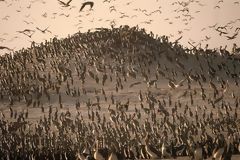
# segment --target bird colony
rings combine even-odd
[[[55,0],[51,1],[41,0],[22,1],[18,0],[0,0],[0,26],[1,30],[0,37],[0,55],[6,52],[10,52],[18,50],[24,47],[29,47],[32,41],[39,42],[48,40],[52,37],[65,37],[69,34],[73,34],[78,31],[84,32],[89,29],[93,30],[97,27],[102,27],[107,28],[112,25],[116,27],[123,25],[133,26],[137,24],[148,31],[152,31],[159,35],[165,35],[169,36],[171,40],[179,39],[182,45],[188,46],[188,41],[195,46],[200,46],[204,47],[206,45],[210,48],[228,45],[229,50],[234,42],[238,45],[239,40],[240,22],[239,13],[240,0],[218,0],[214,1],[204,0],[154,0],[147,2],[144,0],[128,0],[124,1],[116,0],[100,0],[96,1],[86,0]]]
[[[0,159],[24,159],[28,160],[48,159],[55,160],[60,159],[64,160],[75,159],[81,160],[88,159],[104,160],[143,159],[163,159],[167,158],[186,159],[232,159],[237,157],[240,152],[240,139],[239,98],[240,94],[239,87],[240,60],[237,54],[233,54],[225,49],[215,50],[196,48],[184,48],[176,41],[171,43],[166,36],[158,37],[137,27],[121,26],[117,28],[99,28],[92,32],[83,33],[79,32],[64,39],[54,38],[39,45],[33,42],[30,48],[20,50],[0,57]],[[234,53],[239,52],[239,48],[235,48]]]

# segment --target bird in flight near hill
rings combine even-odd
[[[5,46],[0,46],[0,50],[6,49],[10,51],[11,51],[13,50]]]
[[[21,33],[29,37],[30,39],[35,32],[35,30],[27,29],[22,30],[24,31],[18,31],[16,32]]]
[[[237,32],[232,36],[225,36],[229,39],[226,40],[231,40],[236,38],[238,34],[238,32]]]
[[[92,8],[94,4],[94,2],[88,1],[83,3],[81,8],[80,9],[81,12],[85,7],[85,6],[89,5],[91,9],[92,9]]]
[[[70,0],[66,3],[60,0],[58,0],[60,4],[64,7],[69,7],[72,0]]]
[[[47,33],[45,32],[53,33],[47,29],[50,27],[44,28],[46,29],[41,29],[37,27],[35,28],[43,33]]]
[[[26,33],[36,32],[33,30],[29,29],[25,29],[22,31],[16,31],[19,33],[25,33],[28,32]]]

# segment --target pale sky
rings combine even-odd
[[[226,36],[232,36],[237,33],[236,28],[240,26],[240,0],[185,0],[181,1],[169,0],[93,0],[94,3],[93,10],[89,10],[89,5],[80,12],[79,10],[84,0],[72,0],[69,7],[62,7],[60,3],[56,0],[6,0],[0,2],[0,46],[5,46],[17,50],[23,47],[29,47],[32,41],[41,42],[57,36],[63,38],[79,31],[84,32],[90,29],[104,27],[110,27],[114,20],[116,27],[121,25],[138,26],[141,28],[145,28],[148,32],[152,31],[154,34],[170,36],[173,41],[181,36],[184,36],[179,42],[185,46],[188,45],[187,41],[197,44],[201,42],[203,48],[207,43],[212,48],[228,45],[229,50],[235,42],[240,48],[240,32],[235,39],[229,40]],[[16,31],[22,31],[25,29],[30,29],[35,31],[31,38]],[[221,31],[228,33],[220,35],[216,28],[226,26],[226,30],[221,28]],[[47,32],[43,33],[35,28],[45,29],[47,26],[52,33]],[[8,51],[6,50],[0,50],[0,55]],[[214,28],[208,27],[213,25],[216,24]],[[153,13],[156,10],[161,10]],[[115,10],[109,11],[114,8]]]

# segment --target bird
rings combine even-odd
[[[171,147],[166,144],[166,142],[163,142],[161,149],[161,153],[163,158],[171,158],[172,154],[171,151]]]
[[[32,37],[35,32],[31,33],[33,34],[30,34],[22,33],[30,38],[32,38]]]
[[[221,159],[223,155],[224,151],[225,147],[224,149],[224,144],[219,145],[221,144],[217,144],[217,145],[214,149],[212,155],[213,159]]]
[[[116,144],[113,144],[113,146],[110,146],[110,151],[109,155],[108,160],[124,160],[125,159],[124,155],[120,154],[122,153],[117,152],[116,147],[117,149]]]
[[[205,36],[205,41],[207,41],[211,39],[211,37]]]
[[[59,16],[63,16],[68,17],[70,16],[70,14],[66,14],[63,13],[59,14]]]
[[[0,46],[0,50],[6,49],[10,51],[11,51],[13,50],[8,47],[4,46]]]
[[[181,35],[178,39],[176,39],[174,43],[178,43],[180,39],[181,41],[182,37]]]
[[[215,25],[209,26],[207,27],[211,28],[215,28],[218,23],[213,24]]]
[[[116,8],[114,6],[110,6],[112,7],[109,7],[110,11],[111,12],[115,11],[116,13]]]
[[[110,0],[104,0],[103,3],[107,2],[110,3],[112,1]]]
[[[197,142],[196,145],[196,147],[194,151],[194,159],[197,160],[202,160],[203,158],[203,148],[200,142]]]
[[[225,36],[229,39],[226,40],[231,40],[236,38],[238,34],[238,32],[237,32],[232,36]]]
[[[226,32],[222,31],[218,31],[220,36],[223,34],[229,34]]]
[[[47,29],[50,27],[44,28],[46,29],[41,29],[38,27],[35,28],[43,33],[47,33],[45,32],[53,33]]]
[[[240,29],[240,27],[237,27],[235,30],[235,32],[238,32]]]
[[[145,138],[145,149],[147,153],[151,158],[152,159],[157,159],[161,158],[161,152],[157,150],[152,146],[149,144],[149,140],[150,136],[148,133],[147,136]]]
[[[71,2],[73,1],[71,0],[70,0],[66,3],[60,0],[58,0],[60,4],[62,4],[63,7],[69,7]]]
[[[22,31],[16,31],[19,33],[23,33],[23,34],[27,32],[27,33],[36,32],[33,30],[29,29],[25,29]]]
[[[99,140],[96,140],[95,143],[96,143],[96,147],[94,155],[94,158],[97,160],[105,160],[108,154],[108,152],[104,149],[106,148],[99,148]]]
[[[175,89],[181,86],[183,86],[183,82],[184,83],[186,79],[181,80],[178,84],[176,84],[171,80],[169,80],[168,86],[173,89]]]
[[[215,29],[215,30],[220,33],[218,34],[221,36],[223,34],[228,34],[226,31],[228,30],[226,28],[227,26],[220,27],[220,26]],[[225,31],[223,31],[224,28]]]
[[[92,8],[94,4],[94,2],[90,1],[86,1],[88,2],[84,2],[81,7],[80,10],[81,12],[85,7],[85,6],[89,5],[91,9],[92,9]]]
[[[134,87],[133,86],[141,84],[141,82],[135,82],[131,84],[130,83],[129,88],[130,88]]]
[[[25,22],[27,24],[33,24],[33,22],[29,22],[24,20],[23,22]]]

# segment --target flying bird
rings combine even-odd
[[[182,37],[181,35],[178,39],[176,39],[174,43],[178,43],[180,39],[181,41]]]
[[[13,50],[9,48],[4,46],[0,46],[0,50],[6,49],[10,51],[11,51]]]
[[[213,24],[215,25],[209,26],[207,27],[211,28],[215,28],[218,23]]]
[[[66,3],[60,0],[58,0],[60,4],[62,4],[63,7],[69,7],[72,0],[70,0]]]
[[[28,34],[24,32],[22,33],[30,38],[32,38],[32,37],[35,32],[34,31],[31,35],[30,33]]]
[[[173,89],[175,89],[181,86],[183,86],[183,82],[184,83],[186,79],[181,80],[178,84],[176,84],[171,80],[169,80],[168,86]]]
[[[16,32],[21,33],[29,37],[30,39],[35,32],[35,30],[27,29],[22,30],[24,31],[18,31]]]
[[[46,29],[41,29],[37,27],[35,28],[43,33],[47,33],[45,32],[53,33],[47,29],[50,27],[44,28]]]
[[[226,40],[231,40],[236,38],[238,34],[238,32],[237,32],[232,36],[225,36],[229,39]]]
[[[26,33],[36,32],[33,30],[29,29],[25,29],[22,31],[16,31],[19,33],[25,33],[28,32]]]
[[[81,12],[85,7],[85,6],[89,5],[91,9],[92,9],[92,8],[94,4],[94,2],[88,1],[83,3],[81,8],[80,9]]]
[[[226,27],[219,27],[216,29],[215,30],[220,33],[218,34],[221,36],[223,34],[229,34],[226,32],[227,30]],[[223,31],[219,29],[225,29],[226,31]]]
[[[240,27],[238,27],[235,29],[235,33],[236,32],[240,31]]]
[[[111,6],[110,8],[109,6],[110,12],[115,11],[116,11],[116,8],[113,6]]]
[[[33,24],[33,22],[29,22],[24,20],[23,22],[25,22],[27,24]]]

